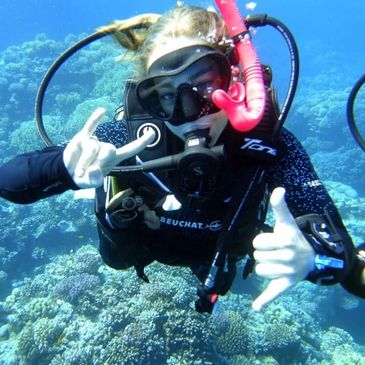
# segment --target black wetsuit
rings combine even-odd
[[[110,227],[105,219],[105,212],[102,204],[96,208],[100,240],[100,251],[105,262],[114,268],[121,269],[140,264],[143,266],[155,260],[174,265],[184,265],[192,267],[202,264],[207,265],[211,262],[216,243],[231,193],[230,179],[224,177],[219,181],[220,187],[218,197],[205,209],[199,209],[184,207],[176,211],[165,211],[160,207],[152,207],[160,218],[160,230],[151,230],[141,222],[123,230],[117,230]],[[309,213],[317,213],[323,216],[326,209],[337,227],[347,234],[336,208],[313,168],[308,156],[299,141],[288,131],[283,129],[278,142],[279,158],[267,168],[266,191],[270,194],[275,187],[284,187],[286,191],[285,199],[294,218]],[[63,147],[51,147],[41,151],[20,155],[0,167],[0,196],[13,202],[26,204],[71,189],[78,189],[68,174],[62,161]],[[232,249],[237,258],[252,253],[252,240],[262,227],[254,227],[257,211],[253,206],[253,216],[248,215],[250,222],[242,222],[235,237],[236,241]],[[100,125],[96,133],[100,140],[112,143],[117,147],[124,145],[128,140],[125,122],[111,122]],[[235,168],[247,168],[247,164],[237,164]],[[104,195],[102,187],[97,190],[99,197]],[[264,195],[258,195],[260,201]]]
[[[208,208],[202,211],[185,207],[177,211],[167,212],[160,209],[155,209],[160,218],[161,229],[156,231],[149,230],[143,225],[138,228],[139,233],[138,237],[143,237],[143,242],[138,238],[134,238],[135,242],[133,247],[140,246],[154,246],[155,258],[162,262],[181,264],[211,261],[219,231],[219,228],[223,220],[227,203],[223,202],[230,198],[232,191],[230,184],[229,171],[225,171],[221,184],[219,198]],[[275,164],[271,165],[267,174],[268,191],[270,192],[276,187],[283,186],[286,190],[286,199],[289,209],[295,217],[310,213],[317,213],[323,215],[325,210],[329,212],[336,225],[343,227],[341,219],[333,202],[315,172],[307,154],[298,140],[288,131],[284,129],[281,135],[278,147],[280,157]],[[256,213],[256,207],[252,207],[253,212],[247,223],[250,227],[244,227],[240,229],[240,233],[235,251],[238,256],[243,256],[247,253],[252,253],[251,242],[260,228],[253,226]],[[126,143],[128,137],[123,123],[115,122],[99,128],[97,135],[101,141],[109,141],[118,147]],[[119,251],[105,252],[110,249],[110,245],[102,245],[101,249],[105,259],[112,267],[114,262],[109,262],[108,257],[117,257]],[[244,169],[248,167],[244,164],[238,164],[239,168]],[[118,269],[118,260],[114,264]],[[146,240],[151,242],[146,245]],[[144,230],[142,235],[140,229]],[[119,262],[123,262],[122,258]]]

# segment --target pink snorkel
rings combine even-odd
[[[226,112],[230,122],[235,129],[241,132],[249,131],[259,124],[264,113],[266,99],[262,72],[262,68],[252,43],[248,32],[242,17],[236,4],[235,0],[214,0],[227,26],[229,35],[234,39],[236,48],[243,70],[243,74],[245,85],[239,82],[233,83],[227,93],[223,90],[216,90],[211,97],[215,105]]]

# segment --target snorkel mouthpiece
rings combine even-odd
[[[225,111],[232,126],[237,130],[241,132],[249,131],[258,125],[264,115],[266,97],[263,77],[261,65],[242,17],[234,0],[214,0],[227,26],[229,35],[233,38],[240,62],[242,66],[245,85],[238,82],[234,83],[226,93],[224,90],[216,90],[212,96],[212,100],[216,106]]]

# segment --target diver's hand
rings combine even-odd
[[[100,142],[93,134],[105,113],[105,108],[98,108],[91,115],[83,127],[71,140],[66,147],[63,154],[63,160],[68,172],[77,186],[81,188],[95,188],[102,185],[104,177],[117,165],[124,160],[129,158],[141,151],[153,140],[155,133],[152,129],[148,129],[142,137],[118,149],[113,145],[109,143]]]
[[[314,269],[314,264],[315,252],[298,227],[286,204],[284,196],[286,190],[280,187],[273,190],[270,201],[276,221],[273,233],[264,233],[257,235],[253,241],[253,245],[255,249],[254,256],[257,262],[255,269],[256,273],[260,276],[271,280],[266,289],[256,298],[252,304],[253,309],[259,311],[265,305],[271,302],[282,293],[300,281],[306,278],[309,272]]]

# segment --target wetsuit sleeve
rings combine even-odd
[[[63,162],[63,155],[64,147],[59,147],[49,147],[41,151],[37,151],[23,154],[17,156],[0,167],[0,196],[15,203],[28,204],[53,195],[58,194],[70,189],[76,190],[79,189],[74,183],[67,170]]]
[[[279,155],[278,163],[273,166],[269,180],[269,186],[271,191],[276,187],[284,187],[286,191],[285,199],[290,210],[295,218],[306,214],[317,213],[324,217],[326,210],[333,220],[336,226],[344,228],[342,220],[334,203],[323,184],[316,173],[308,155],[304,148],[296,137],[292,133],[285,129],[283,129],[278,145]]]
[[[16,203],[24,204],[28,204],[53,195],[58,194],[70,189],[75,190],[79,189],[68,173],[63,161],[63,152],[65,147],[53,146],[43,150],[19,155],[6,163],[0,167],[0,197]],[[100,125],[95,133],[100,141],[112,143],[118,148],[124,145],[128,142],[128,137],[126,125],[125,121],[112,121]]]

